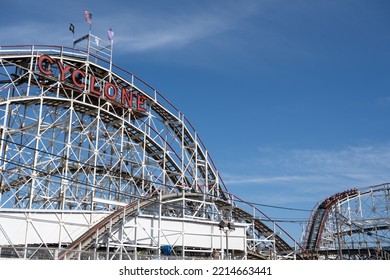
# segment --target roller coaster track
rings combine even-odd
[[[81,252],[91,252],[102,236],[109,234],[111,229],[124,223],[126,219],[163,202],[169,204],[170,200],[183,197],[183,202],[190,210],[201,202],[219,212],[207,215],[211,224],[227,212],[228,217],[247,224],[249,229],[253,231],[253,240],[274,244],[280,254],[289,254],[294,250],[264,222],[233,204],[233,195],[228,192],[205,146],[189,120],[159,92],[131,73],[116,66],[104,67],[109,62],[100,57],[90,56],[80,50],[49,46],[17,46],[9,51],[0,48],[0,93],[0,107],[5,124],[1,128],[1,159],[6,169],[3,175],[4,179],[0,187],[0,197],[6,197],[10,207],[38,207],[42,210],[61,207],[67,210],[74,201],[85,203],[85,210],[89,206],[95,211],[93,198],[101,198],[103,204],[114,200],[103,201],[103,197],[118,193],[112,186],[118,187],[121,198],[115,198],[117,208],[79,236],[59,255],[59,259],[73,259]],[[111,87],[114,92],[126,92],[126,103],[121,95],[106,93]],[[127,196],[140,198],[122,207],[127,202],[120,199]],[[154,186],[160,185],[171,193],[162,195]],[[90,188],[99,193],[91,193],[91,200],[84,200],[86,192]],[[145,98],[139,108],[132,103],[140,97]],[[255,259],[257,253],[253,250],[247,254]],[[79,188],[84,181],[88,183],[88,187]],[[144,188],[144,184],[150,182],[153,187]],[[18,198],[16,206],[11,202],[14,197]],[[81,178],[80,181],[67,181],[73,178]],[[50,203],[61,200],[62,204]],[[275,226],[271,218],[265,217]],[[184,200],[188,197],[194,201]]]
[[[207,162],[203,165],[201,164],[197,167],[201,175],[207,178],[211,185],[217,182],[218,175],[208,163],[209,159],[199,144],[203,144],[200,139],[195,139],[184,122],[186,121],[193,128],[187,119],[174,106],[155,90],[144,82],[132,74],[122,69],[119,69],[129,75],[155,92],[160,97],[178,112],[182,119],[174,115],[154,98],[113,72],[111,76],[116,85],[125,87],[131,86],[135,93],[140,92],[147,98],[146,102],[150,107],[170,128],[172,132],[176,135],[177,139],[181,139],[182,145],[187,152],[191,155],[196,149],[197,160]],[[167,155],[164,162],[163,146],[162,148],[151,138],[146,135],[143,131],[139,131],[136,127],[128,126],[127,129],[129,134],[135,143],[141,143],[146,136],[145,150],[160,164],[170,171],[166,172],[171,178],[173,182],[177,182],[182,178],[181,185],[190,186],[190,179],[181,177],[182,172],[176,162]],[[88,94],[87,103],[75,102],[83,93],[77,88],[66,80],[62,84],[60,94],[65,97],[74,99],[74,110],[86,113],[93,117],[97,115],[97,106],[99,106],[99,98],[92,94]],[[22,56],[12,57],[2,56],[2,65],[17,65],[21,71],[29,72],[28,67],[32,56]],[[41,87],[55,89],[59,87],[57,79],[39,72],[33,71],[34,75],[41,78],[31,80],[31,84]],[[125,110],[120,104],[116,104],[112,101],[113,112],[107,112],[101,108],[100,113],[103,121],[110,123]],[[71,56],[62,56],[63,63],[71,65],[78,69],[85,65],[85,60]],[[70,104],[70,101],[65,99],[45,97],[45,105],[60,106],[66,106]],[[108,76],[108,70],[94,64],[90,63],[91,71],[98,77],[102,79]],[[17,86],[26,82],[27,77],[23,76],[15,81],[1,79],[0,84]],[[41,100],[37,98],[22,98],[18,97],[12,102],[22,102],[32,104],[36,104]],[[223,198],[226,198],[225,191],[227,191],[225,186],[221,183],[219,195]],[[140,119],[146,114],[138,112],[133,112],[135,118]],[[52,55],[53,59],[61,56]]]
[[[74,259],[77,255],[78,252],[88,251],[97,242],[97,238],[108,233],[110,229],[118,225],[122,222],[126,220],[126,217],[133,216],[140,210],[160,201],[160,196],[157,189],[155,192],[129,204],[107,216],[92,227],[66,247],[59,256],[58,259]],[[285,254],[291,253],[293,250],[282,238],[276,235],[275,238],[276,247],[280,253]],[[235,206],[232,210],[232,215],[248,222],[253,220],[250,214],[243,210]],[[261,233],[267,234],[273,231],[270,228],[258,219],[254,219],[255,228]],[[183,196],[179,193],[174,193],[161,196],[161,202],[168,201],[174,198]],[[229,207],[232,206],[225,201],[217,198],[215,204],[221,207]],[[196,193],[185,193],[186,198],[201,198],[203,195]],[[250,256],[260,258],[260,256],[256,254]]]
[[[356,189],[338,193],[323,201],[318,207],[311,219],[311,225],[307,239],[306,244],[306,250],[310,251],[314,251],[318,246],[319,241],[321,237],[321,235],[329,210],[335,205],[341,201],[345,199],[354,197],[358,195],[358,191]]]
[[[158,201],[160,196],[153,195],[157,193],[156,191],[146,197],[142,200],[138,200],[131,203],[122,208],[121,208],[104,218],[94,226],[88,230],[77,239],[68,246],[64,252],[59,255],[58,259],[63,259],[67,258],[69,259],[73,258],[75,254],[74,250],[86,251],[94,244],[96,240],[96,236],[101,236],[108,232],[110,228],[115,226],[121,222],[125,217],[133,215],[140,209],[148,206]]]
[[[369,255],[378,254],[387,259],[390,258],[389,252],[376,248],[363,247],[361,248],[345,248],[338,244],[339,248],[334,250],[320,249],[322,236],[330,213],[338,206],[350,200],[356,199],[373,193],[388,190],[388,184],[384,184],[357,190],[359,189],[353,189],[338,193],[324,200],[313,213],[308,223],[304,247],[306,252],[317,254],[332,254],[332,252],[340,255],[345,254],[351,254],[364,253]],[[338,219],[338,223],[348,225],[348,229],[338,232],[333,233],[339,238],[346,236],[351,236],[355,234],[365,234],[368,236],[374,235],[376,231],[389,230],[389,218],[371,218],[373,223],[371,225],[370,218],[361,217],[361,220],[355,221],[349,219],[337,211],[335,219]],[[368,221],[364,226],[360,225],[362,221]],[[388,197],[384,199],[388,201]]]

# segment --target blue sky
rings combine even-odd
[[[263,204],[304,209],[312,209],[317,202],[337,192],[356,187],[363,187],[390,181],[390,0],[295,0],[191,1],[187,0],[175,1],[112,1],[108,2],[88,1],[27,1],[13,0],[7,4],[7,11],[0,19],[0,45],[27,44],[50,44],[71,46],[72,36],[68,29],[70,21],[76,26],[76,37],[86,34],[89,28],[83,17],[83,9],[89,9],[93,15],[92,33],[105,38],[108,26],[115,31],[114,63],[132,72],[156,88],[179,108],[193,124],[206,145],[229,190],[243,199]],[[309,212],[260,207],[269,217],[306,220]],[[298,240],[301,223],[281,223]]]

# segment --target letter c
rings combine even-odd
[[[85,78],[85,73],[82,71],[78,69],[75,69],[72,73],[72,80],[73,84],[77,86],[77,87],[84,88],[85,86],[85,84],[84,83],[80,83],[77,78],[77,74],[78,74]]]
[[[48,61],[50,64],[51,66],[54,62],[54,60],[50,57],[47,55],[41,55],[38,60],[38,67],[41,73],[48,75],[53,75],[53,72],[50,70],[49,70],[43,66],[44,61]]]

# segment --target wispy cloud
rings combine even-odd
[[[166,13],[162,12],[148,14],[146,17],[142,12],[133,14],[127,21],[125,16],[121,18],[125,20],[122,25],[118,25],[118,44],[122,51],[133,52],[146,51],[160,49],[177,49],[195,42],[209,39],[233,28],[239,25],[239,20],[251,16],[258,10],[258,6],[255,2],[249,1],[244,3],[238,2],[223,1],[223,3],[218,1],[214,2],[207,2],[207,6],[188,7],[182,10],[174,9]],[[131,25],[131,29],[127,28]]]
[[[273,184],[290,183],[294,182],[294,183],[311,181],[323,179],[323,176],[309,175],[295,175],[273,176],[250,176],[236,177],[233,175],[227,175],[227,183],[232,184]]]
[[[248,159],[236,165],[236,172],[230,170],[227,174],[223,174],[226,184],[234,188],[239,186],[240,188],[247,187],[251,189],[255,186],[275,198],[280,192],[284,192],[283,199],[292,201],[288,194],[299,196],[301,200],[315,197],[319,200],[336,192],[355,187],[363,187],[382,183],[390,181],[390,143],[381,145],[371,145],[348,147],[336,150],[306,149],[298,149],[284,150],[268,148],[259,150],[256,158]]]
[[[188,2],[166,1],[159,3],[145,3],[141,5],[127,3],[117,6],[94,5],[93,12],[93,34],[106,39],[106,30],[111,26],[115,32],[115,47],[118,52],[135,52],[166,49],[174,50],[195,42],[206,40],[240,25],[240,20],[255,14],[261,6],[261,2],[248,0],[244,2],[230,1],[210,1]],[[61,16],[57,16],[58,8],[50,4],[45,0],[41,0],[42,7],[39,19],[9,18],[3,17],[0,29],[2,36],[2,41],[0,45],[18,43],[47,43],[55,44],[71,42],[72,37],[68,29],[69,22],[73,22],[76,27],[76,36],[81,36],[88,32],[89,25],[85,23],[82,14],[83,7],[77,1],[69,0],[70,5],[64,7],[61,11]]]

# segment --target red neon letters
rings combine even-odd
[[[115,84],[104,81],[103,91],[95,87],[96,82],[96,77],[90,74],[87,75],[85,72],[79,69],[75,69],[68,65],[60,63],[62,62],[54,59],[47,55],[41,55],[38,59],[38,69],[43,74],[53,76],[52,65],[57,65],[60,72],[59,75],[59,81],[64,81],[68,73],[70,73],[71,80],[74,85],[83,90],[88,88],[90,93],[98,96],[112,102],[119,102],[123,107],[133,108],[146,113],[146,110],[144,106],[147,98],[142,94],[136,93],[130,88],[128,89],[124,88],[118,88]]]

